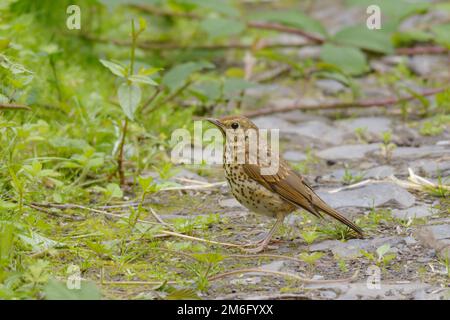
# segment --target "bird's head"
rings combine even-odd
[[[254,123],[252,121],[245,117],[241,116],[226,116],[228,117],[224,117],[217,119],[211,118],[205,119],[210,122],[216,126],[224,133],[228,130],[242,130],[247,131],[245,130],[252,129],[256,130],[258,129]]]

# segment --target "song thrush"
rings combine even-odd
[[[363,236],[363,230],[327,204],[315,193],[311,187],[300,174],[291,169],[287,162],[279,156],[277,171],[272,174],[262,174],[260,158],[252,162],[248,151],[254,143],[251,139],[249,132],[255,132],[258,136],[260,131],[254,123],[242,116],[229,116],[218,119],[206,119],[219,128],[225,138],[223,166],[225,171],[225,175],[234,197],[243,205],[253,212],[276,218],[276,222],[267,235],[261,241],[254,243],[255,247],[245,250],[249,252],[259,252],[265,249],[269,243],[271,238],[286,216],[296,210],[301,208],[322,219],[324,213],[330,216],[351,228],[359,238]],[[229,139],[229,135],[235,135],[239,130],[244,136],[245,157],[243,161],[237,161],[236,151],[238,138]],[[271,150],[267,143],[263,151],[258,144],[257,149],[259,153],[269,155]],[[230,151],[235,153],[230,157]]]

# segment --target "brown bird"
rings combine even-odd
[[[245,251],[257,253],[264,250],[269,243],[271,238],[286,216],[296,210],[301,208],[322,219],[324,213],[343,223],[356,232],[356,236],[363,237],[362,229],[324,202],[314,191],[301,175],[290,168],[287,162],[277,155],[278,167],[274,174],[264,174],[261,170],[262,166],[260,157],[256,162],[249,156],[249,151],[254,144],[250,134],[253,130],[259,138],[259,130],[255,124],[245,117],[239,116],[230,116],[217,119],[206,119],[219,128],[225,138],[223,166],[225,171],[225,175],[234,197],[243,205],[253,212],[276,218],[275,224],[266,236],[261,240],[255,243],[255,247]],[[245,146],[245,156],[244,161],[238,161],[239,147]],[[272,152],[269,145],[264,151],[258,143],[258,153],[268,155]],[[243,139],[237,139],[238,133],[242,133]],[[241,141],[240,145],[235,141]]]

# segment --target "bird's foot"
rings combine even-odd
[[[268,246],[271,240],[266,238],[259,241],[253,243],[247,244],[241,247],[241,251],[242,250],[247,253],[259,253],[265,250]]]

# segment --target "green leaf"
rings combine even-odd
[[[223,260],[224,258],[224,256],[218,253],[194,253],[196,254],[192,254],[192,255],[197,261],[205,263],[215,264]]]
[[[258,13],[250,16],[252,20],[261,21],[273,22],[283,24],[288,26],[295,27],[308,32],[312,32],[317,33],[323,36],[327,35],[326,29],[324,27],[320,22],[300,12],[291,10],[292,11],[267,11]]]
[[[140,83],[152,85],[157,87],[158,83],[154,81],[154,80],[147,76],[141,75],[133,75],[129,77],[128,76],[128,80],[135,83]]]
[[[120,186],[114,183],[109,183],[106,188],[107,194],[112,198],[122,198],[123,196],[123,192],[120,187]]]
[[[435,35],[435,41],[440,44],[448,48],[450,48],[450,23],[446,24],[444,24],[436,25],[431,28],[432,31]]]
[[[208,18],[203,20],[200,25],[203,30],[208,33],[210,38],[216,38],[235,35],[241,33],[245,28],[245,24],[237,20],[226,19],[222,18]]]
[[[114,62],[101,59],[100,58],[100,62],[106,67],[115,75],[119,76],[120,77],[125,77],[127,73],[125,68],[121,65],[117,63]]]
[[[154,179],[152,176],[142,177],[144,176],[139,176],[138,178],[138,182],[145,193],[147,191],[152,184]]]
[[[80,281],[80,289],[69,289],[65,283],[58,281],[54,279],[50,279],[47,284],[44,290],[45,296],[47,300],[97,300],[101,299],[101,294],[99,288],[92,282]]]
[[[169,292],[167,296],[164,298],[167,300],[201,300],[201,299],[193,289],[186,288],[180,289],[171,288],[167,290]]]
[[[425,42],[430,41],[433,39],[433,35],[423,31],[419,30],[411,30],[409,31],[401,32],[397,32],[393,34],[392,39],[393,42],[396,47],[402,47],[410,46],[413,44],[417,42]]]
[[[418,13],[422,13],[426,12],[430,5],[430,4],[423,1],[416,1],[416,2],[404,0],[346,0],[347,4],[352,5],[362,6],[366,8],[371,5],[375,5],[379,6],[382,13],[382,19],[386,16],[391,19],[400,21],[405,18],[413,14]],[[383,25],[383,19],[382,22]]]
[[[227,98],[237,98],[237,95],[243,90],[250,88],[252,88],[258,86],[254,83],[238,78],[227,78],[229,79],[225,79],[223,87],[223,95]]]
[[[208,81],[205,81],[195,85],[191,88],[191,92],[197,96],[200,99],[205,102],[211,101],[215,101],[219,99],[221,95],[221,84],[219,81],[212,79],[208,79]]]
[[[377,254],[380,259],[388,252],[391,248],[389,244],[385,244],[376,249]]]
[[[9,46],[10,40],[6,38],[0,38],[0,51],[4,50],[5,49]]]
[[[139,86],[125,82],[121,84],[118,90],[119,103],[123,110],[125,114],[130,120],[134,120],[134,115],[137,108],[141,100],[141,90]]]
[[[168,87],[170,91],[174,91],[183,85],[190,75],[201,70],[205,69],[209,69],[214,67],[213,65],[207,62],[188,62],[186,63],[180,64],[174,67],[165,74],[162,80],[162,84]]]
[[[365,55],[360,49],[352,47],[347,47],[337,46],[330,44],[325,44],[321,49],[321,59],[328,63],[336,66],[344,72],[350,75],[359,75],[369,70]]]
[[[229,1],[225,0],[213,0],[215,1],[207,0],[184,0],[184,3],[185,2],[196,5],[196,6],[210,10],[219,13],[229,16],[238,16],[239,12],[236,8],[231,5]]]
[[[143,31],[147,29],[147,22],[144,18],[140,17],[142,18],[139,18],[139,31]]]
[[[353,26],[342,29],[331,38],[336,42],[340,44],[354,46],[363,49],[375,52],[388,54],[393,53],[394,49],[392,44],[390,35],[387,33],[380,30],[370,30],[365,27],[367,26]]]

